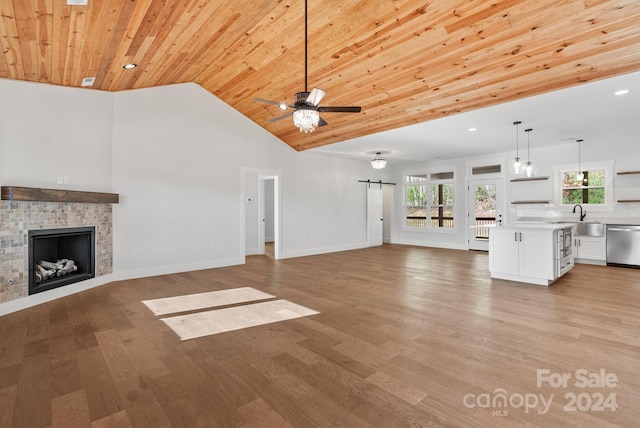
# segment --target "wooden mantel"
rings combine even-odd
[[[2,186],[0,189],[0,200],[19,201],[61,202],[88,203],[119,203],[119,194],[94,192],[77,191],[54,189],[36,188],[13,186]]]

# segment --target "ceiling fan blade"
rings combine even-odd
[[[267,100],[259,98],[254,98],[254,102],[258,102],[270,104],[276,105],[280,105],[282,103],[274,101],[270,100]]]
[[[254,101],[257,102],[265,103],[270,104],[277,105],[281,108],[279,109],[285,110],[290,107],[294,107],[283,102],[278,102],[270,100],[267,100],[259,98],[254,98]]]
[[[318,109],[319,112],[331,112],[352,113],[356,113],[361,112],[362,108],[359,106],[319,106]]]
[[[292,112],[274,118],[268,119],[267,118],[267,122],[275,122],[288,117],[292,116],[293,112]]]
[[[320,117],[319,119],[318,126],[324,126],[329,124],[324,120],[324,119]]]
[[[309,95],[306,100],[306,102],[312,105],[317,106],[322,99],[326,94],[326,92],[320,89],[316,88],[314,88]]]

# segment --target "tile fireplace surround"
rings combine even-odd
[[[96,277],[112,274],[113,252],[112,229],[112,204],[106,203],[57,202],[13,200],[0,200],[0,303],[8,302],[20,298],[28,296],[28,230],[92,226],[96,226]]]

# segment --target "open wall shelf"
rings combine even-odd
[[[537,177],[526,177],[514,178],[509,181],[513,182],[519,182],[536,181],[547,180],[550,178],[547,176],[541,176]]]
[[[547,200],[523,200],[521,201],[513,201],[510,203],[516,205],[523,204],[548,204],[551,202]]]

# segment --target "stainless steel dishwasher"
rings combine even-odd
[[[640,225],[612,225],[607,225],[607,235],[606,239],[607,253],[607,265],[619,265],[640,268]]]

